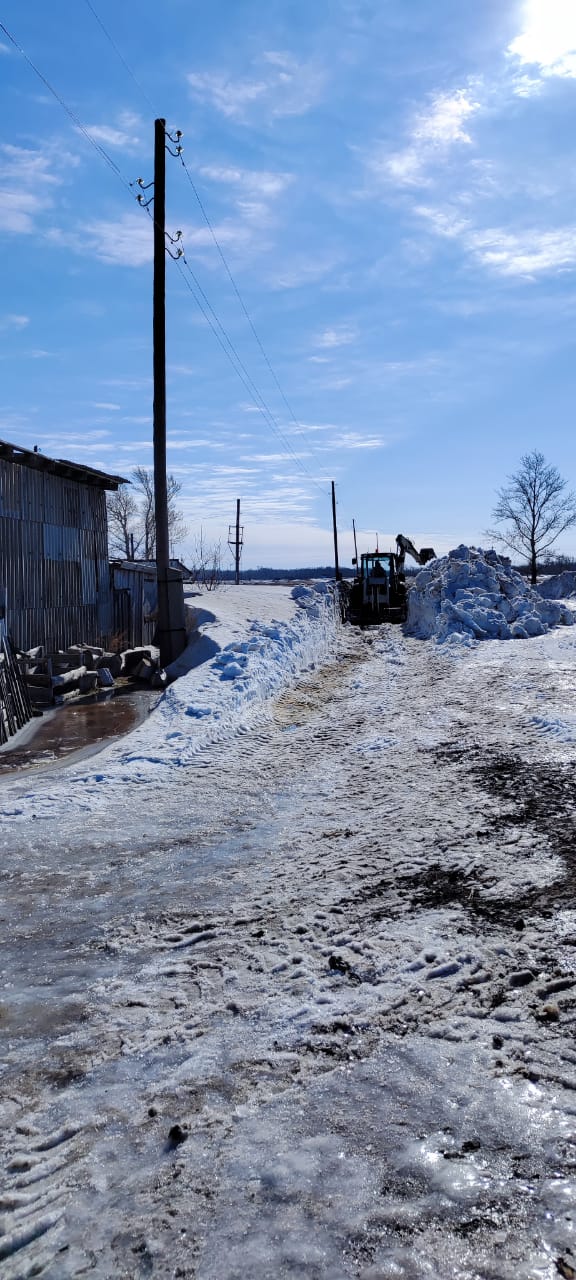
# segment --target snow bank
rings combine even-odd
[[[576,572],[572,571],[565,571],[551,577],[536,587],[536,590],[540,596],[546,599],[558,600],[576,595]]]
[[[13,804],[9,784],[2,789],[6,806],[0,809],[0,815],[24,822],[29,816],[61,816],[64,804],[68,812],[101,813],[110,806],[115,796],[121,800],[127,785],[162,786],[169,775],[184,769],[198,752],[210,744],[222,742],[243,728],[262,708],[265,700],[288,686],[301,671],[322,660],[335,648],[338,612],[335,608],[333,585],[320,580],[300,587],[264,586],[222,588],[191,599],[200,626],[182,657],[172,666],[171,675],[181,675],[167,690],[146,722],[126,736],[110,744],[91,760],[68,767],[60,779],[33,780],[29,774],[14,778],[19,800]]]
[[[269,698],[311,661],[320,659],[334,643],[334,594],[328,582],[320,581],[290,589],[280,587],[232,588],[202,595],[200,616],[206,618],[201,627],[199,638],[191,642],[202,646],[202,662],[170,686],[147,725],[141,727],[106,753],[124,764],[182,766],[209,741],[219,740],[234,730],[245,717],[251,705]]]
[[[454,640],[466,643],[473,640],[495,638],[501,639],[524,638],[542,635],[552,627],[574,622],[574,614],[557,601],[545,599],[526,584],[525,580],[494,551],[461,545],[444,557],[435,559],[418,573],[408,595],[408,631],[421,638],[433,637],[439,642]]]

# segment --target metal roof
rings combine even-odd
[[[0,457],[12,462],[35,470],[48,472],[54,475],[80,483],[108,490],[117,490],[120,484],[130,483],[124,478],[117,475],[112,475],[84,465],[61,459],[52,459],[37,451],[27,449],[0,439]]]

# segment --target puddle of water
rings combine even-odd
[[[109,741],[127,733],[143,721],[157,703],[161,695],[158,690],[140,689],[120,690],[113,695],[99,694],[77,701],[66,703],[34,723],[25,739],[12,748],[6,748],[0,752],[0,775],[12,774],[18,770],[47,767],[66,757],[92,754]]]

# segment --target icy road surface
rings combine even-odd
[[[19,785],[0,791],[2,826],[2,1173],[0,1180],[0,1273],[3,1278],[148,1277],[211,1280],[382,1280],[388,1278],[547,1280],[576,1273],[576,971],[575,831],[576,635],[573,628],[528,641],[492,641],[456,651],[384,628],[363,632],[338,628],[323,661],[235,724],[225,740],[213,740],[152,784],[111,788],[108,810],[66,802],[59,777],[52,808]]]

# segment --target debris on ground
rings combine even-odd
[[[154,687],[163,687],[166,682],[165,674],[160,668],[158,650],[152,646],[129,649],[119,652],[109,652],[98,646],[79,644],[60,651],[46,651],[42,645],[26,652],[18,651],[18,661],[27,686],[29,696],[33,707],[48,707],[60,705],[66,701],[105,689],[113,689],[116,682],[137,681],[146,683]]]

